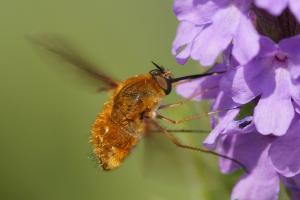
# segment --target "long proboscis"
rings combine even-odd
[[[217,72],[209,72],[200,74],[190,75],[180,77],[176,78],[173,78],[169,81],[172,83],[174,83],[185,80],[191,80],[200,78],[208,76],[213,76],[220,75],[226,72],[227,71],[221,71]]]
[[[71,45],[67,41],[60,37],[55,35],[45,34],[43,35],[36,35],[38,36],[31,35],[26,37],[28,40],[37,45],[61,60],[66,62],[70,64],[84,73],[90,78],[92,78],[100,82],[105,85],[107,89],[112,89],[117,87],[118,85],[117,81],[115,81],[107,75],[99,70],[100,69],[86,59]]]

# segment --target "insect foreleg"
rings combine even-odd
[[[216,89],[214,88],[209,88],[207,89],[203,89],[202,91],[198,91],[193,94],[192,94],[185,100],[169,104],[158,106],[160,107],[157,109],[161,110],[159,109],[175,108],[181,106],[186,103],[189,102],[201,94],[204,94],[208,92],[212,89]]]
[[[208,113],[198,114],[189,116],[184,118],[180,120],[174,120],[170,118],[164,116],[160,114],[157,114],[156,117],[158,119],[162,119],[160,120],[166,121],[173,124],[179,124],[184,122],[193,120],[201,118],[205,116],[208,116],[212,114],[215,114],[215,112],[210,112]]]
[[[233,109],[237,109],[240,107],[233,107],[235,108],[231,108],[222,110],[217,110],[209,112],[197,114],[189,116],[179,120],[174,120],[170,118],[164,116],[160,114],[157,114],[156,117],[158,119],[160,119],[168,122],[174,124],[178,124],[189,121],[201,118],[207,116],[213,115],[218,113],[221,112],[228,111]]]
[[[171,108],[175,108],[180,106],[187,102],[188,101],[181,101],[174,103],[170,104],[160,105],[158,109],[158,110]]]

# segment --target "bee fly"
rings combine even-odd
[[[113,90],[112,94],[109,99],[104,105],[103,109],[98,115],[92,127],[91,134],[91,142],[93,146],[93,150],[100,164],[104,170],[111,170],[119,167],[130,152],[137,144],[143,136],[147,133],[149,125],[153,126],[164,134],[175,144],[180,147],[211,154],[231,160],[245,169],[245,167],[238,161],[234,159],[203,148],[197,148],[182,144],[170,133],[156,122],[155,118],[163,119],[167,119],[157,113],[158,109],[165,107],[160,105],[162,99],[172,91],[172,85],[180,81],[193,79],[220,74],[224,72],[216,72],[192,75],[175,78],[171,77],[171,72],[153,62],[156,68],[145,74],[136,76],[129,78],[122,82],[117,82],[101,71],[96,67],[86,60],[67,43],[63,40],[57,37],[51,37],[47,36],[38,38],[29,38],[35,43],[42,47],[57,57],[69,63],[90,77],[97,80],[104,86],[99,91],[104,91]]]

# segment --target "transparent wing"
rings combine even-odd
[[[87,59],[73,46],[66,40],[59,36],[50,34],[44,34],[40,35],[31,35],[27,37],[31,42],[44,50],[50,54],[51,56],[56,58],[67,63],[75,69],[80,75],[82,78],[82,73],[86,78],[97,82],[98,86],[101,85],[100,91],[108,90],[116,88],[118,86],[118,82],[113,79],[100,70],[96,65],[92,63]]]
[[[190,166],[194,164],[195,160],[195,155],[198,153],[188,151],[184,151],[180,148],[177,147],[164,136],[161,131],[154,127],[152,127],[148,122],[148,130],[146,135],[143,141],[144,148],[143,157],[143,171],[145,178],[155,181],[159,180],[168,184],[171,184],[181,182],[185,179],[190,176],[194,177],[194,175],[190,173]],[[189,130],[169,129],[167,130],[177,135],[187,136],[189,133],[193,133],[199,136],[199,130]],[[202,134],[204,135],[208,133],[207,132]]]
[[[185,176],[184,170],[185,171],[184,163],[188,163],[192,161],[187,156],[184,152],[179,150],[172,144],[167,140],[165,139],[163,135],[158,132],[156,132],[147,135],[143,141],[144,146],[142,167],[143,173],[145,178],[151,181],[156,181],[163,182],[167,184],[170,184],[182,181]]]

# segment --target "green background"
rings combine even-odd
[[[197,63],[190,62],[184,67],[177,65],[171,53],[171,45],[175,35],[177,22],[172,10],[172,0],[138,0],[116,1],[90,0],[83,1],[65,0],[43,0],[9,1],[1,0],[0,15],[0,65],[1,69],[0,78],[1,95],[0,108],[1,132],[0,151],[1,160],[0,169],[0,199],[42,200],[87,199],[95,200],[106,199],[112,200],[123,199],[167,200],[192,199],[229,199],[231,188],[237,177],[223,175],[218,171],[216,158],[206,155],[176,148],[168,141],[158,135],[147,141],[142,141],[120,168],[111,172],[103,172],[90,157],[91,149],[89,142],[89,133],[90,127],[108,96],[104,93],[100,94],[79,76],[61,68],[62,63],[46,59],[24,36],[44,33],[51,33],[60,35],[72,41],[87,57],[100,65],[104,71],[121,80],[131,76],[147,72],[154,67],[150,63],[151,59],[164,65],[178,75],[196,73],[201,71]],[[181,108],[168,110],[165,114],[176,119],[198,112],[206,112],[207,105],[191,102]],[[208,129],[208,118],[195,121],[178,126],[163,125],[173,129],[180,128]],[[176,135],[188,144],[199,145],[206,134],[190,134],[180,133]],[[168,103],[180,100],[178,96],[174,94],[164,100]]]

